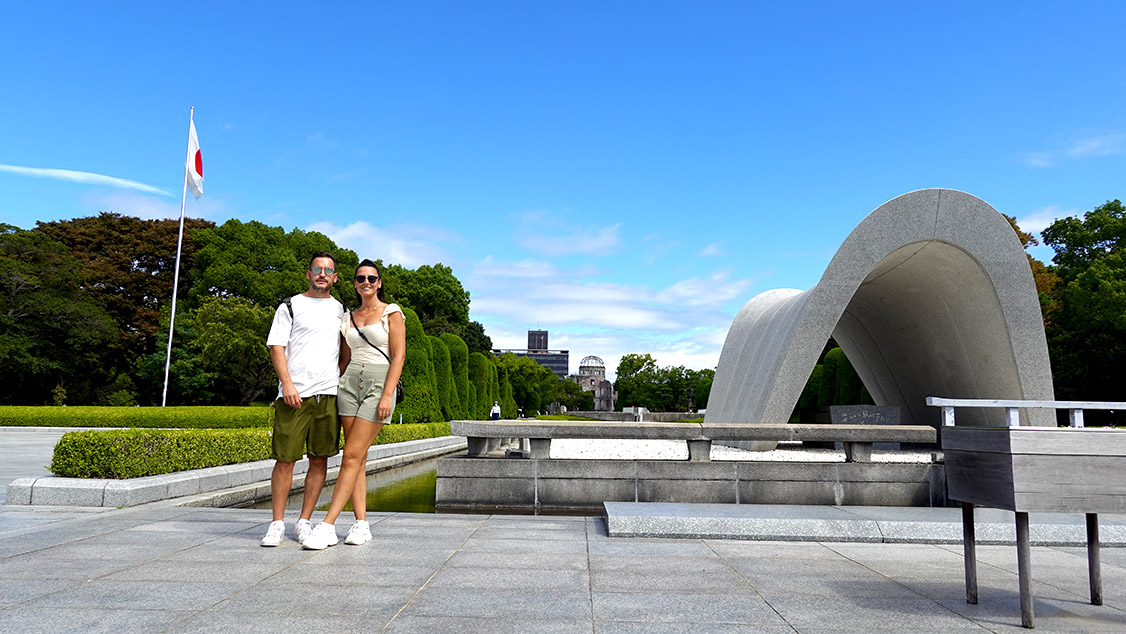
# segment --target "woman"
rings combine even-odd
[[[380,270],[372,261],[364,259],[356,270],[354,286],[361,303],[359,308],[344,316],[341,323],[340,366],[344,369],[339,383],[337,400],[338,412],[345,436],[345,445],[339,474],[328,511],[323,522],[317,525],[302,544],[306,549],[320,550],[338,543],[334,522],[351,496],[357,520],[348,533],[344,543],[358,545],[371,540],[370,526],[366,520],[366,470],[367,452],[384,424],[390,420],[395,406],[396,387],[402,372],[405,355],[405,324],[403,314],[399,306],[385,302]]]

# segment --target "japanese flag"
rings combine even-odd
[[[203,167],[202,156],[193,120],[190,124],[189,143],[186,168],[187,172],[187,188],[195,197],[198,201],[203,192]]]

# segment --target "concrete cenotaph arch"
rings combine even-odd
[[[877,404],[899,406],[903,424],[939,425],[939,410],[925,406],[925,397],[1053,400],[1054,393],[1039,301],[1026,254],[1008,221],[990,205],[972,195],[949,189],[925,189],[898,196],[873,211],[847,237],[816,286],[808,290],[782,289],[767,291],[751,299],[737,314],[724,343],[704,421],[731,423],[776,423],[788,420],[828,337],[832,336],[845,353]],[[1004,426],[1002,410],[968,410],[957,415],[959,425]],[[1055,425],[1051,410],[1023,410],[1021,425]],[[762,450],[773,448],[773,442],[753,442],[745,447]]]

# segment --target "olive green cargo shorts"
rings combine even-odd
[[[281,399],[276,400],[273,405],[275,411],[272,444],[272,458],[280,462],[296,462],[306,454],[310,457],[326,458],[335,455],[339,452],[340,433],[340,423],[337,415],[335,395],[316,395],[303,399],[300,408],[294,408],[288,405]]]

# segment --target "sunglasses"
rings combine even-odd
[[[358,283],[363,283],[365,280],[369,283],[373,284],[381,278],[375,275],[356,275],[354,280]]]
[[[332,267],[311,266],[309,270],[312,274],[317,275],[323,274],[327,276],[335,274],[335,269]]]

